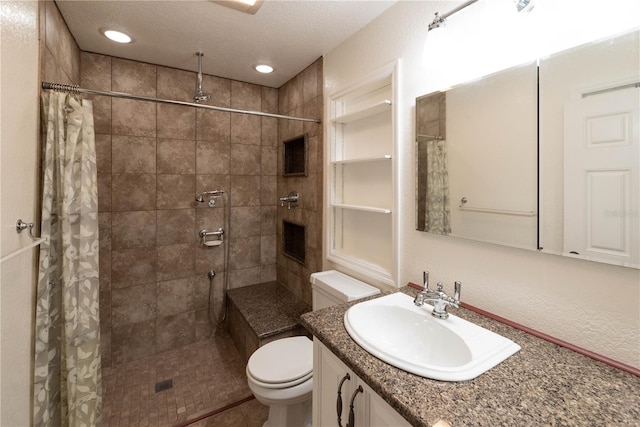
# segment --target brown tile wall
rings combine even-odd
[[[63,18],[53,0],[39,0],[40,66],[41,79],[44,81],[71,84],[78,84],[80,80],[80,51]]]
[[[54,83],[79,84],[80,80],[80,50],[57,7],[53,0],[38,0],[39,36],[39,42],[40,80]],[[42,163],[42,153],[38,152],[38,173],[40,178],[38,182],[40,187],[43,180]],[[41,141],[45,141],[45,128],[40,126]],[[41,201],[38,197],[38,211],[41,210]]]
[[[231,195],[230,288],[275,280],[277,182],[275,160],[278,142],[278,119],[107,97],[93,97],[98,167],[100,236],[100,266],[103,363],[108,366],[170,350],[208,337],[211,331],[206,317],[209,289],[208,270],[216,270],[215,287],[221,290],[225,275],[223,247],[202,247],[196,234],[203,228],[214,230],[224,226],[224,202],[213,208],[195,202],[196,195],[205,190],[224,189]],[[83,87],[193,102],[196,73],[101,55],[81,52],[81,83]],[[278,90],[206,75],[202,87],[212,94],[211,105],[278,113]]]
[[[309,279],[311,273],[321,270],[322,260],[323,164],[323,132],[322,124],[280,119],[279,124],[279,135],[277,147],[277,164],[278,172],[277,193],[279,198],[293,191],[299,192],[299,202],[297,207],[290,210],[285,207],[278,206],[276,239],[277,243],[277,280],[299,297],[311,305],[311,287]],[[320,58],[299,74],[279,88],[279,110],[280,114],[311,118],[323,118],[323,60]],[[306,133],[308,137],[308,176],[282,177],[283,151],[283,141]],[[306,241],[305,246],[306,257],[304,265],[284,255],[282,234],[283,228],[283,220],[305,226]]]

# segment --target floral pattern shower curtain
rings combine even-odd
[[[93,426],[101,424],[101,373],[99,313],[97,177],[92,105],[90,101],[77,99],[64,93],[43,94],[43,110],[46,138],[43,159],[43,189],[41,233],[49,241],[41,245],[36,310],[34,399],[34,426]]]
[[[451,234],[450,216],[449,195],[447,147],[445,140],[440,139],[427,142],[427,191],[425,217],[425,230],[437,234],[447,235]]]

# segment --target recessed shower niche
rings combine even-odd
[[[287,140],[283,141],[283,170],[282,175],[286,177],[293,176],[307,176],[307,134],[303,134]]]
[[[305,226],[293,223],[285,220],[283,223],[283,238],[284,254],[289,257],[302,264],[305,265],[305,248],[306,244],[305,239]]]

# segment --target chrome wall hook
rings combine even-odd
[[[20,219],[18,219],[16,223],[16,229],[17,233],[20,233],[25,229],[29,227],[29,224],[25,222]],[[32,223],[31,226],[33,225]]]
[[[19,234],[24,230],[28,228],[29,235],[33,240],[41,238],[33,235],[33,233],[34,223],[27,223],[23,221],[19,218],[16,223],[16,230]]]

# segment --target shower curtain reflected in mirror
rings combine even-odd
[[[449,184],[447,162],[448,162],[446,141],[442,139],[432,139],[426,142],[426,162],[427,166],[426,189],[425,224],[425,230],[433,233],[445,235],[451,234],[449,195]]]
[[[99,312],[97,174],[92,105],[90,101],[77,99],[66,94],[52,92],[43,95],[43,113],[46,136],[43,154],[43,186],[41,234],[49,240],[41,245],[36,301],[34,391],[34,426],[92,426],[101,424],[101,374]]]

